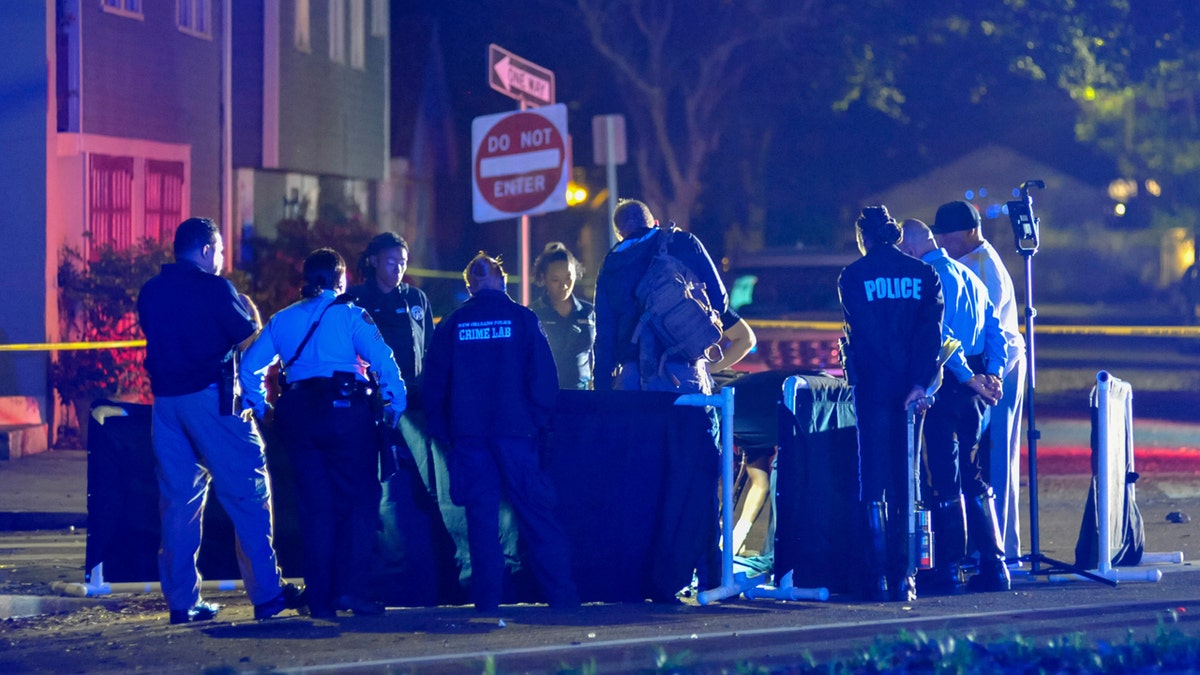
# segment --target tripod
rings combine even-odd
[[[1116,588],[1117,582],[1064,562],[1041,554],[1039,539],[1038,475],[1037,466],[1037,444],[1040,434],[1036,426],[1034,397],[1036,388],[1035,325],[1036,310],[1033,303],[1033,289],[1032,260],[1039,247],[1038,232],[1039,219],[1033,215],[1032,200],[1029,188],[1045,189],[1044,181],[1031,179],[1020,186],[1021,200],[1007,203],[1017,251],[1024,257],[1026,350],[1027,370],[1026,394],[1027,434],[1029,465],[1030,515],[1030,536],[1031,552],[1019,560],[1031,563],[1031,575],[1043,574],[1072,573]]]

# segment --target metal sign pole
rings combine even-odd
[[[519,243],[520,281],[520,303],[524,306],[530,305],[530,231],[531,227],[529,215],[525,214],[519,217],[518,236]],[[519,110],[524,111],[529,107],[527,103],[523,98],[520,102]]]
[[[609,115],[605,117],[606,133],[606,168],[608,201],[608,235],[610,250],[617,244],[616,230],[613,226],[617,199],[616,157],[615,128],[615,116]]]

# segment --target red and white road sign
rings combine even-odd
[[[504,113],[475,118],[472,124],[473,206],[474,220],[478,223],[567,209],[566,190],[570,173],[567,166],[567,110],[563,103],[530,110]]]

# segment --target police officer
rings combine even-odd
[[[425,399],[430,434],[449,443],[450,491],[455,502],[466,507],[472,568],[472,597],[477,611],[494,612],[502,600],[503,557],[498,530],[499,505],[503,496],[509,500],[517,517],[521,539],[527,540],[531,566],[547,601],[556,608],[578,605],[577,589],[571,575],[567,537],[554,515],[555,492],[547,474],[540,468],[537,438],[550,421],[558,391],[556,368],[547,341],[533,312],[514,302],[505,292],[506,276],[498,260],[480,252],[463,272],[471,298],[439,323],[427,358],[425,376]]]
[[[560,389],[591,389],[594,358],[593,348],[596,335],[595,312],[592,304],[576,297],[573,292],[576,282],[583,274],[582,265],[562,242],[549,242],[534,262],[534,280],[544,291],[531,302],[530,307],[538,317],[549,342],[557,368]]]
[[[257,619],[266,619],[303,605],[299,587],[282,580],[273,546],[272,499],[263,442],[254,422],[234,414],[232,380],[236,352],[250,343],[258,331],[257,310],[220,275],[225,257],[220,229],[208,218],[190,218],[177,227],[173,243],[175,259],[140,289],[137,304],[140,322],[147,339],[146,365],[155,397],[153,408],[153,441],[160,498],[162,533],[159,567],[162,590],[170,609],[169,618],[173,624],[214,619],[221,608],[200,598],[201,580],[196,564],[201,542],[204,507],[211,485],[237,531],[239,568]],[[227,375],[229,384],[225,397],[221,392]]]
[[[282,359],[283,385],[274,418],[292,464],[299,494],[299,512],[304,534],[305,575],[310,613],[316,618],[332,618],[339,609],[367,615],[383,613],[383,605],[370,599],[368,573],[376,532],[380,494],[378,475],[378,440],[370,380],[378,382],[386,420],[394,424],[406,407],[406,389],[390,350],[367,312],[338,296],[346,287],[345,262],[335,250],[324,248],[313,252],[304,261],[302,299],[274,315],[245,355],[240,375],[246,402],[261,419],[267,412],[265,377],[269,367]],[[360,359],[370,365],[370,376],[360,365]]]
[[[398,438],[393,438],[397,458],[384,457],[377,568],[386,589],[399,594],[396,600],[419,605],[437,605],[442,591],[453,600],[458,579],[448,579],[455,567],[447,549],[454,544],[442,541],[448,536],[442,521],[463,522],[462,509],[451,502],[446,487],[437,483],[438,472],[445,476],[445,462],[442,450],[431,443],[425,430],[424,410],[421,400],[421,378],[425,357],[434,333],[434,316],[427,296],[422,290],[403,281],[409,262],[409,245],[403,238],[388,231],[373,237],[358,258],[358,270],[362,283],[346,289],[355,305],[367,311],[375,322],[385,342],[392,350],[408,391],[408,405],[399,421]],[[465,567],[468,559],[465,528],[456,528],[451,531],[460,540],[459,567]],[[399,584],[400,579],[439,579],[437,584]]]
[[[908,559],[906,505],[912,468],[907,466],[906,411],[910,405],[923,412],[928,406],[926,388],[937,376],[941,338],[942,298],[940,281],[932,266],[905,255],[895,246],[901,239],[901,229],[884,206],[864,207],[855,225],[862,258],[844,268],[837,283],[844,312],[846,339],[844,362],[853,391],[858,430],[860,501],[871,540],[868,549],[868,595],[873,599],[910,601],[916,598],[915,580]]]
[[[932,493],[932,511],[934,534],[934,555],[933,586],[956,595],[965,588],[961,563],[966,554],[968,513],[973,537],[981,551],[980,574],[972,578],[972,586],[981,590],[1008,590],[1010,583],[994,511],[990,510],[990,487],[984,482],[979,450],[985,407],[999,401],[1007,358],[1006,343],[997,312],[982,281],[964,265],[952,259],[943,248],[938,247],[928,226],[918,219],[904,221],[901,251],[934,267],[942,283],[944,302],[942,339],[953,338],[962,344],[944,366],[943,384],[925,418],[926,466]],[[983,512],[985,502],[990,512],[986,517]]]

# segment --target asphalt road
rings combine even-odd
[[[128,595],[87,601],[63,599],[64,603],[90,603],[63,614],[0,622],[0,672],[125,672],[136,669],[152,672],[406,672],[439,673],[483,672],[489,655],[499,673],[548,672],[595,663],[598,672],[651,671],[661,657],[689,664],[698,672],[712,672],[744,662],[777,664],[849,654],[904,631],[984,640],[1018,635],[1041,639],[1084,632],[1088,641],[1153,635],[1162,622],[1195,636],[1200,612],[1200,568],[1188,561],[1200,559],[1200,540],[1195,521],[1172,523],[1165,517],[1174,511],[1200,517],[1200,466],[1181,466],[1180,472],[1149,475],[1139,483],[1138,501],[1146,522],[1147,551],[1183,553],[1185,563],[1153,567],[1164,572],[1159,582],[1123,582],[1114,588],[1091,581],[1050,581],[1044,576],[1016,576],[1013,592],[947,597],[921,597],[913,604],[863,602],[836,595],[827,602],[729,601],[700,606],[690,599],[678,607],[647,604],[593,604],[568,612],[537,606],[504,606],[498,615],[480,616],[468,607],[390,609],[384,617],[343,617],[335,621],[316,621],[291,614],[265,623],[254,622],[245,596],[236,592],[210,595],[227,606],[216,622],[169,626],[165,605],[159,595]],[[83,562],[83,531],[0,534],[0,592],[9,597],[54,579],[78,581]],[[1053,474],[1039,481],[1041,553],[1071,562],[1088,481],[1084,474]]]

